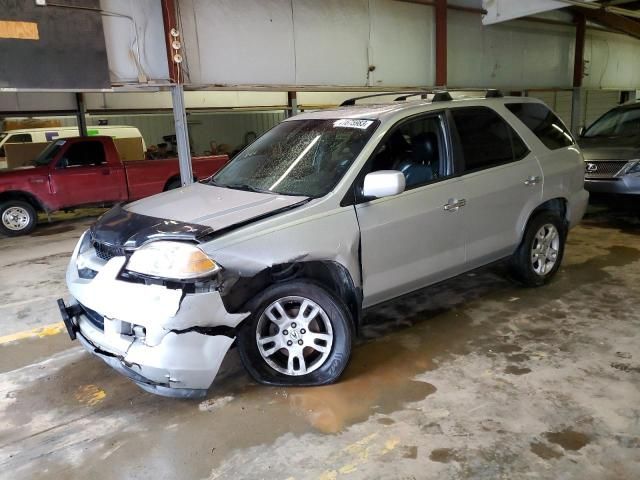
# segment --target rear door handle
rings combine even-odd
[[[466,199],[462,199],[458,200],[454,199],[450,199],[447,204],[443,205],[443,210],[449,212],[455,212],[466,205]]]
[[[525,180],[524,183],[527,186],[532,186],[537,184],[540,183],[541,179],[541,177],[539,176],[531,176]]]

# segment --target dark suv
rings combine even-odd
[[[617,107],[607,112],[582,133],[578,141],[585,159],[585,188],[589,191],[595,193],[640,195],[640,102],[635,102]]]

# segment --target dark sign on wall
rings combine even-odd
[[[46,6],[37,6],[34,0],[0,0],[0,88],[89,90],[110,88],[109,72],[99,0],[49,0]]]

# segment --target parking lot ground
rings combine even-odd
[[[420,291],[367,312],[367,325],[345,374],[337,384],[318,388],[285,388],[257,386],[242,370],[235,351],[231,351],[207,398],[201,401],[165,399],[148,394],[70,341],[59,325],[54,299],[65,294],[63,278],[68,254],[92,218],[69,219],[37,229],[34,236],[0,241],[0,478],[124,478],[161,480],[165,478],[390,479],[493,479],[497,478],[640,479],[640,218],[597,208],[570,235],[562,270],[548,286],[526,290],[505,280],[503,266],[484,269]]]

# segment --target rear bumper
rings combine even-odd
[[[588,204],[589,196],[589,192],[583,189],[573,195],[569,200],[569,208],[567,213],[568,217],[569,224],[569,228],[573,228],[580,222],[584,215],[586,211]]]

